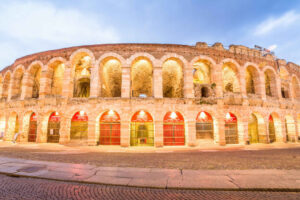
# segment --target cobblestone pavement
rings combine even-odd
[[[286,149],[248,150],[235,149],[217,150],[170,151],[152,152],[99,152],[90,149],[98,149],[96,148],[76,148],[78,147],[69,148],[58,146],[47,146],[47,150],[41,145],[39,146],[29,145],[27,146],[13,146],[0,147],[0,156],[37,160],[61,162],[90,164],[98,166],[117,167],[129,167],[152,168],[187,169],[244,169],[300,169],[300,146]],[[121,151],[125,149],[119,148],[118,151]]]
[[[300,198],[300,193],[292,192],[243,191],[223,191],[201,190],[181,190],[161,189],[139,188],[130,187],[84,184],[68,182],[52,181],[39,179],[10,177],[2,175],[0,175],[0,199],[11,200],[9,199],[30,200],[41,199],[45,200],[50,199],[61,199],[65,200],[78,199],[85,199],[83,200],[96,199],[142,199],[146,200],[149,199],[190,199],[220,199],[224,200],[231,199],[237,200],[241,199],[262,199],[266,200],[268,199],[277,200],[281,199],[286,200],[295,200]]]

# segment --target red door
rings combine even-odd
[[[182,115],[178,112],[169,112],[165,115],[164,120],[163,129],[164,141],[164,145],[169,146],[175,146],[184,145],[185,143],[185,133],[184,120]]]
[[[117,112],[111,110],[109,111],[104,112],[100,119],[100,144],[103,145],[120,145],[120,118]]]
[[[36,142],[37,128],[37,120],[35,112],[34,114],[33,112],[30,118],[29,129],[28,138],[28,142]]]

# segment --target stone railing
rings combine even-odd
[[[243,101],[242,95],[239,93],[226,92],[225,94],[224,92],[223,98],[224,104],[227,105],[242,105]]]

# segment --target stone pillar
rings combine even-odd
[[[282,137],[282,142],[287,142],[287,133],[285,119],[283,116],[283,119],[279,119],[281,120],[281,128],[282,130],[281,129]]]
[[[241,70],[240,73],[239,77],[240,83],[240,91],[243,98],[247,98],[246,84],[245,75],[245,70]]]
[[[219,113],[219,116],[217,116],[218,124],[219,141],[219,145],[224,146],[226,145],[225,134],[225,121],[223,116],[221,115],[224,113]]]
[[[260,85],[259,88],[260,88],[260,92],[259,94],[263,100],[266,100],[266,95],[265,80],[264,73],[260,73],[260,76],[258,77]]]
[[[45,124],[44,116],[45,117],[43,114],[39,113],[37,120],[37,138],[36,142],[41,143],[46,143],[47,141],[47,124]]]
[[[130,75],[130,66],[128,64],[124,64],[126,65],[122,66],[122,84],[121,97],[124,98],[130,98],[131,96],[131,92]]]
[[[71,119],[64,116],[61,116],[60,129],[60,134],[59,143],[61,144],[65,144],[69,142],[70,140],[70,133],[71,123]]]
[[[8,90],[7,101],[10,101],[12,96],[13,90],[13,84],[14,80],[13,82],[13,77],[12,75],[9,83]],[[22,86],[23,88],[23,83]]]
[[[281,79],[280,78],[276,76],[276,85],[277,91],[276,96],[279,100],[282,99],[281,90]]]
[[[40,83],[40,87],[39,96],[40,99],[45,98],[45,96],[51,94],[51,84],[53,80],[53,68],[47,67],[46,65],[46,69],[43,69],[41,73]]]
[[[196,146],[197,142],[196,141],[196,120],[191,120],[187,122],[186,123],[186,128],[185,132],[186,131],[188,135],[187,136],[187,145],[191,147],[192,147]]]
[[[300,135],[299,130],[300,129],[299,124],[300,122],[297,120],[299,120],[297,114],[297,112],[294,116],[295,121],[294,119],[295,123],[295,130],[296,128],[295,133],[295,142],[300,142],[298,139],[299,137],[299,133]]]
[[[96,121],[94,119],[93,117],[93,119],[89,119],[88,122],[88,145],[91,146],[96,146],[97,144],[98,139],[96,137],[95,127],[96,123],[95,125]]]
[[[214,73],[214,79],[216,86],[216,92],[217,102],[219,106],[221,106],[224,104],[223,101],[223,88],[222,71],[222,64],[218,64],[213,67],[216,70],[212,73]],[[222,109],[224,107],[221,107],[221,108]]]
[[[121,121],[121,132],[120,145],[123,147],[129,147],[130,145],[130,122],[128,121]]]
[[[161,121],[155,121],[155,126],[154,131],[155,131],[154,135],[155,147],[163,147],[163,122]]]
[[[31,98],[32,96],[32,80],[33,82],[31,75],[30,76],[29,72],[25,72],[24,74],[22,86],[21,99],[22,100],[26,99],[27,98]]]
[[[163,91],[162,74],[162,70],[161,66],[155,66],[154,69],[153,77],[154,81],[153,80],[154,86],[154,97],[157,98],[163,98]]]
[[[184,92],[184,98],[194,98],[194,94],[193,81],[193,66],[189,65],[187,65],[186,67],[185,65],[184,72],[184,84],[183,88]]]
[[[243,132],[244,136],[243,134],[243,139],[242,141],[239,136],[239,140],[239,144],[243,143],[246,144],[248,143],[246,142],[250,140],[249,137],[248,127],[249,129],[248,124],[249,126],[247,118],[245,117],[240,120],[242,120],[241,124],[242,123],[244,131]],[[238,133],[240,133],[240,131],[238,128]]]
[[[72,68],[68,65],[67,64],[64,72],[63,85],[62,96],[66,98],[72,98],[73,96],[73,81],[74,83],[72,76]]]
[[[99,71],[97,70],[99,70],[98,66],[94,66],[91,70],[91,80],[90,85],[91,83],[90,88],[90,97],[95,98],[99,96],[100,96],[99,93],[101,87],[100,82]]]

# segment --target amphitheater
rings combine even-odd
[[[73,144],[80,145],[119,145],[123,147],[136,146],[151,146],[155,147],[172,146],[183,146],[192,147],[210,144],[224,145],[229,144],[239,144],[300,142],[300,66],[275,57],[270,54],[263,55],[261,51],[238,45],[231,45],[226,50],[220,42],[210,46],[200,41],[195,46],[166,44],[109,44],[74,47],[37,53],[17,59],[12,65],[2,69],[0,76],[0,131],[2,140],[20,142]]]

